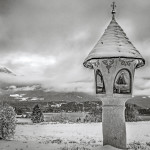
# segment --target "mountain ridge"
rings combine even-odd
[[[50,91],[46,91],[41,88],[37,86],[39,88],[32,90],[28,90],[24,91],[24,90],[12,92],[9,92],[3,95],[0,95],[0,102],[4,101],[11,102],[15,102],[13,103],[25,101],[30,103],[32,100],[32,102],[34,101],[38,103],[42,102],[46,102],[55,101],[55,102],[59,101],[76,102],[81,103],[79,102],[92,101],[101,101],[100,98],[96,97],[98,96],[94,94],[93,95],[89,93],[79,92],[62,92]],[[150,96],[147,96],[141,95],[139,96],[135,96],[127,101],[127,103],[134,104],[144,109],[150,108]]]
[[[16,74],[14,73],[9,69],[3,66],[0,66],[0,73],[4,73],[14,75],[12,76],[16,76]]]

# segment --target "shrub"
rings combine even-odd
[[[102,122],[102,107],[96,107],[98,106],[94,107],[91,109],[89,120],[91,122]],[[85,119],[86,121],[86,118]]]
[[[33,123],[39,123],[44,121],[44,117],[42,112],[41,109],[40,109],[38,104],[34,106],[31,116],[31,119]]]
[[[135,150],[149,150],[150,149],[149,146],[148,147],[145,143],[141,143],[138,141],[139,142],[134,141],[133,143],[129,143],[128,148],[128,149]]]
[[[133,121],[137,121],[138,119],[138,110],[137,110],[135,105],[131,104],[126,104],[125,116],[125,120],[129,122]]]
[[[16,114],[13,108],[14,107],[12,107],[7,104],[3,105],[5,106],[1,106],[0,111],[0,138],[3,139],[9,139],[13,137],[15,133],[16,123]]]

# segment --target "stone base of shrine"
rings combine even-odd
[[[105,99],[105,101],[103,101],[102,121],[103,135],[103,145],[110,145],[114,147],[122,149],[126,149],[126,131],[125,114],[125,101],[119,101],[119,99],[112,98],[110,99]]]

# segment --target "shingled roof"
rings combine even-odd
[[[129,40],[123,30],[116,21],[114,16],[112,19],[110,23],[104,33],[100,39],[89,54],[87,58],[85,60],[83,64],[84,64],[84,66],[92,69],[93,67],[91,61],[91,60],[96,59],[117,58],[130,58],[139,60],[137,62],[136,68],[142,67],[145,63],[145,60],[144,60],[139,52],[133,45]]]

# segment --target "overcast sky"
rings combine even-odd
[[[37,0],[0,0],[0,57],[1,55],[0,65],[8,68],[18,75],[25,75],[16,80],[18,81],[35,82],[43,83],[42,86],[57,90],[94,92],[94,75],[93,70],[90,70],[83,67],[83,61],[101,36],[111,20],[111,6],[112,0]],[[134,87],[134,94],[150,94],[150,18],[150,0],[116,0],[117,9],[116,20],[123,29],[133,44],[139,51],[145,59],[146,63],[145,67],[136,70]]]

